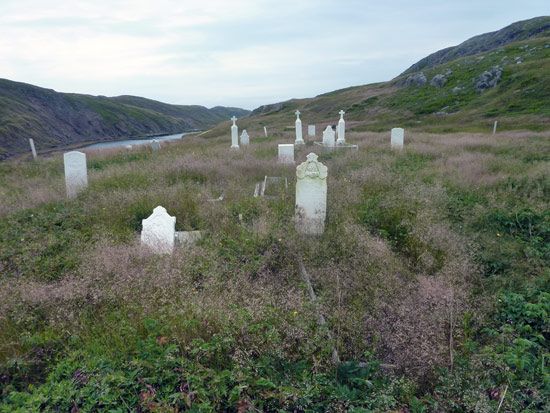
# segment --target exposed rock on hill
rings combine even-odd
[[[427,56],[414,64],[398,76],[399,77],[454,60],[462,57],[469,56],[483,52],[515,42],[525,40],[550,36],[550,16],[543,16],[514,23],[500,30],[476,36],[469,39],[457,46],[445,48]]]

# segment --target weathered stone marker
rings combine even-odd
[[[87,175],[86,154],[76,151],[72,151],[64,154],[64,165],[66,188],[67,198],[70,199],[75,198],[80,189],[87,187],[88,183]]]
[[[402,128],[393,128],[391,131],[391,148],[394,149],[402,149],[404,145],[404,129]]]
[[[269,136],[267,134],[267,130],[265,126],[264,127],[264,133],[265,137]]]
[[[300,113],[298,110],[295,113],[297,117],[295,124],[296,137],[295,144],[305,144],[302,134],[302,123],[299,117]]]
[[[151,144],[152,150],[154,150],[155,151],[160,149],[160,143],[157,139],[153,139]]]
[[[236,123],[237,118],[234,116],[230,119],[233,121],[233,125],[231,127],[231,134],[232,142],[231,149],[239,149],[238,136],[238,127]]]
[[[340,144],[346,143],[345,138],[345,122],[342,116],[346,113],[342,110],[338,113],[340,114],[340,119],[338,123],[338,136],[337,143]]]
[[[316,132],[315,129],[315,125],[308,125],[308,136],[311,137],[315,137]]]
[[[176,217],[173,217],[168,214],[165,208],[161,206],[157,206],[153,211],[152,215],[142,221],[142,225],[141,240],[142,244],[150,248],[152,252],[159,254],[168,254],[172,253],[174,247],[176,235],[175,230]]]
[[[496,119],[494,123],[493,134],[496,134],[497,127],[498,123],[498,119],[497,121]]]
[[[279,144],[278,147],[278,159],[280,163],[294,163],[294,144]]]
[[[317,160],[318,156],[314,153],[310,153],[307,157],[307,160],[296,168],[297,179],[296,188],[295,222],[296,230],[300,233],[310,235],[318,235],[323,234],[326,215],[327,195],[327,182],[328,168]]]
[[[37,159],[37,155],[33,139],[31,138],[30,137],[29,141],[31,148],[32,154],[35,161]]]
[[[246,130],[243,130],[243,131],[240,138],[240,144],[243,145],[249,145],[250,141],[249,140],[249,135],[248,135]]]
[[[329,125],[328,125],[323,133],[323,145],[326,146],[331,147],[335,146],[335,133],[331,126]]]

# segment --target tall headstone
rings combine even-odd
[[[404,129],[402,128],[393,128],[391,131],[391,148],[398,149],[402,149],[404,145]]]
[[[267,130],[265,126],[264,127],[264,134],[267,139],[268,134],[267,136]]]
[[[498,122],[496,119],[494,123],[493,134],[497,134],[496,133]]]
[[[157,139],[153,139],[151,144],[152,150],[154,150],[155,151],[160,149],[160,143]]]
[[[87,175],[86,154],[76,151],[72,151],[64,154],[64,165],[66,188],[67,198],[71,199],[75,198],[80,189],[87,187],[88,183]]]
[[[311,137],[315,137],[315,125],[308,125],[308,136]]]
[[[300,113],[298,110],[295,113],[297,117],[295,123],[296,137],[295,144],[305,144],[305,143],[302,136],[302,123],[299,117]]]
[[[340,115],[340,119],[338,123],[338,136],[337,143],[342,144],[346,142],[345,139],[345,122],[343,116],[345,113],[342,109],[339,113]]]
[[[248,135],[246,130],[243,130],[240,139],[240,144],[243,145],[249,145],[250,141],[249,139],[249,135]]]
[[[296,188],[295,222],[296,230],[301,233],[311,235],[319,235],[323,233],[325,224],[327,200],[327,182],[328,168],[317,160],[318,156],[314,153],[310,153],[307,157],[307,160],[296,168],[297,179]]]
[[[234,115],[231,119],[233,121],[233,125],[231,127],[231,134],[232,142],[231,149],[239,149],[238,136],[238,128],[236,124],[237,119]]]
[[[168,254],[172,253],[175,242],[176,235],[175,230],[176,217],[173,217],[168,214],[165,208],[161,206],[157,206],[153,211],[152,215],[142,221],[141,242],[155,253],[162,254]]]
[[[278,147],[278,159],[280,163],[294,163],[294,144],[279,144]]]
[[[335,146],[335,133],[331,126],[329,125],[328,125],[323,133],[323,145],[331,147]]]
[[[30,137],[29,141],[31,148],[32,154],[35,161],[37,159],[37,155],[33,139],[31,138]]]

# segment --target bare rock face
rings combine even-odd
[[[396,86],[422,86],[426,84],[427,83],[427,79],[423,72],[419,72],[408,77],[395,83]]]
[[[442,74],[438,74],[434,76],[430,82],[430,85],[435,87],[439,89],[444,86],[447,81],[447,78]]]
[[[477,80],[475,87],[475,89],[481,92],[487,89],[495,86],[502,76],[502,72],[499,67],[495,67],[489,71],[486,71],[481,74]]]

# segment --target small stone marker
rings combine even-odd
[[[265,126],[264,127],[264,133],[265,137],[269,136],[267,134],[267,130]]]
[[[345,122],[343,118],[343,116],[345,113],[342,109],[339,113],[341,117],[338,123],[338,136],[337,143],[340,144],[346,143],[345,138]]]
[[[181,231],[175,232],[175,241],[179,244],[188,246],[197,242],[202,239],[202,232],[197,230],[198,231]]]
[[[327,196],[327,182],[328,168],[317,160],[318,156],[314,153],[310,153],[307,157],[307,160],[296,168],[297,179],[296,188],[295,222],[296,230],[302,234],[315,235],[321,235],[324,231],[324,227],[326,214]]]
[[[391,148],[393,148],[402,149],[404,145],[404,129],[402,128],[393,128],[391,131]]]
[[[37,155],[33,139],[31,138],[30,137],[29,141],[31,148],[32,154],[35,161],[37,159]]]
[[[151,144],[152,150],[154,150],[155,151],[160,149],[160,142],[158,140],[154,139]]]
[[[331,147],[335,146],[335,133],[331,126],[329,125],[328,125],[323,133],[323,145],[326,146]]]
[[[493,134],[496,134],[497,126],[498,122],[496,119],[494,123]]]
[[[72,151],[64,154],[64,165],[66,188],[67,198],[70,199],[75,198],[78,192],[82,188],[86,188],[88,184],[86,158],[86,154],[78,151]]]
[[[246,130],[243,130],[243,131],[240,138],[240,144],[243,145],[249,145],[249,135],[248,135]]]
[[[315,125],[308,125],[308,136],[311,137],[315,137]]]
[[[294,144],[279,144],[278,147],[278,159],[280,163],[294,163]]]
[[[164,207],[158,205],[153,211],[152,215],[142,221],[141,242],[155,253],[160,254],[168,254],[172,253],[176,237],[175,228],[176,218],[169,215]]]
[[[231,149],[239,149],[238,138],[238,128],[236,124],[237,119],[234,115],[231,119],[233,121],[233,125],[231,127],[231,134],[232,142]]]
[[[295,144],[305,144],[305,143],[302,136],[302,123],[299,117],[300,113],[298,110],[295,113],[297,117],[295,124],[296,137]]]

